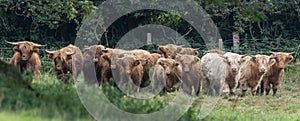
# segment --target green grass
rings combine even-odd
[[[57,79],[50,71],[44,71],[36,78],[32,80],[30,73],[23,74],[23,80],[14,69],[5,70],[11,67],[1,63],[0,72],[0,120],[15,121],[90,121],[95,120],[89,114],[79,100],[75,86],[71,84],[66,84]],[[209,121],[213,120],[217,121],[221,120],[228,121],[250,121],[254,120],[261,121],[300,121],[300,69],[295,65],[291,63],[286,70],[284,78],[276,96],[251,96],[248,90],[247,96],[242,98],[236,96],[228,97],[220,97],[220,98],[210,114],[202,120]],[[103,89],[109,100],[120,109],[133,113],[150,113],[159,110],[165,106],[174,95],[174,93],[170,93],[161,95],[149,100],[136,100],[127,96],[125,96],[117,89],[109,85],[107,85],[99,89]],[[203,100],[207,96],[198,96],[191,107],[179,120],[182,121],[193,121],[200,120],[199,115]],[[28,82],[33,90],[30,90],[27,86],[23,86]],[[96,97],[95,100],[102,100]],[[236,93],[241,93],[239,89]],[[104,110],[100,108],[99,110]]]

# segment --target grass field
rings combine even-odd
[[[91,121],[95,120],[85,109],[81,103],[74,85],[70,84],[66,84],[57,79],[51,72],[44,72],[35,79],[31,79],[30,75],[23,74],[23,79],[16,74],[15,70],[7,71],[6,69],[11,67],[5,64],[1,63],[0,80],[0,120],[7,121]],[[250,121],[254,120],[259,121],[300,121],[300,70],[295,64],[290,64],[286,70],[283,82],[276,96],[250,96],[250,92],[249,90],[247,96],[242,98],[235,96],[229,97],[227,96],[219,97],[217,103],[213,108],[213,110],[208,116],[203,119],[209,121],[213,120],[236,121]],[[120,108],[127,111],[136,113],[140,112],[145,113],[154,112],[160,109],[170,102],[168,102],[169,100],[163,97],[172,97],[173,93],[164,94],[147,101],[137,101],[134,99],[126,97],[118,90],[108,85],[102,88],[107,92],[106,94],[111,101]],[[190,109],[179,119],[181,121],[200,120],[200,110],[204,99],[209,97],[203,96],[197,97]],[[24,83],[29,83],[32,89],[28,88]],[[239,94],[241,90],[237,90],[237,94]]]

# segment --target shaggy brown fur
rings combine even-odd
[[[159,59],[158,60],[156,66],[155,64],[154,72],[152,76],[154,80],[154,88],[156,89],[162,85],[160,84],[164,84],[164,89],[167,91],[173,91],[178,90],[182,82],[181,83],[182,77],[182,69],[179,63],[179,62],[176,61],[172,59],[166,58],[161,58]]]
[[[66,74],[70,73],[73,75],[73,79],[74,83],[77,81],[77,77],[80,72],[81,72],[82,68],[83,58],[81,50],[77,47],[71,44],[59,50],[54,51],[50,51],[46,50],[47,55],[48,53],[48,58],[52,60],[54,63],[54,69],[56,73],[59,78],[62,77],[65,81],[66,77]]]
[[[256,92],[259,85],[262,79],[263,75],[267,73],[272,65],[275,64],[275,60],[265,55],[257,55],[255,56],[254,56],[249,60],[243,63],[238,74],[238,79],[240,83],[240,85],[242,89],[242,95],[240,95],[244,97],[248,87],[252,88],[251,89],[251,91],[253,96],[256,95]]]
[[[33,76],[36,76],[38,73],[41,67],[41,61],[39,57],[38,52],[39,48],[44,46],[46,45],[42,45],[31,42],[26,41],[18,42],[10,42],[6,41],[6,42],[15,46],[13,48],[14,54],[9,63],[17,67],[21,73],[28,69],[32,71],[33,72]]]
[[[195,94],[199,94],[200,90],[201,90],[202,72],[200,57],[199,59],[197,56],[189,55],[177,55],[176,58],[177,61],[180,62],[181,66],[183,70],[182,75],[182,87],[184,92],[191,95],[194,87]]]
[[[265,89],[266,93],[267,96],[272,88],[273,93],[273,95],[275,95],[277,91],[279,86],[280,86],[281,82],[284,72],[284,70],[287,64],[293,60],[293,56],[289,53],[278,52],[276,53],[273,52],[271,56],[271,57],[275,58],[276,62],[266,74],[263,79],[262,83],[261,84],[261,95],[263,95]],[[272,84],[272,87],[271,86]]]

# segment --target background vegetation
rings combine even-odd
[[[219,29],[224,42],[225,49],[229,51],[233,51],[232,33],[238,33],[240,36],[240,53],[245,53],[252,54],[261,53],[268,54],[268,50],[289,52],[296,51],[300,41],[300,0],[294,0],[284,1],[278,0],[195,0],[208,12]],[[83,1],[71,0],[0,0],[0,57],[9,57],[13,54],[11,50],[4,50],[3,47],[12,47],[9,45],[5,44],[4,40],[15,41],[27,40],[42,44],[47,44],[49,49],[58,49],[70,43],[74,43],[78,29],[80,28],[82,21],[100,5],[105,0],[85,0]],[[0,120],[81,120],[94,120],[88,113],[80,102],[76,92],[76,88],[72,85],[65,84],[56,78],[52,72],[51,62],[46,59],[44,51],[40,51],[40,55],[43,61],[43,68],[41,73],[36,79],[32,79],[30,73],[26,73],[21,75],[12,67],[1,61],[0,66]],[[218,104],[212,113],[203,120],[299,120],[300,104],[299,100],[300,93],[299,68],[292,63],[287,69],[283,83],[279,91],[278,95],[274,97],[270,96],[254,97],[248,96],[235,102],[236,97],[222,97]],[[100,38],[102,44],[112,48],[124,34],[136,27],[148,24],[158,24],[167,26],[177,31],[181,34],[187,33],[190,29],[190,25],[182,19],[174,14],[152,10],[141,10],[127,15],[120,18],[110,26],[106,32],[106,37]],[[149,102],[139,102],[144,105],[138,109],[131,103],[135,101],[128,98],[121,98],[123,94],[113,87],[108,85],[102,88],[107,89],[112,99],[116,98],[114,104],[121,108],[132,112],[136,112],[140,110],[143,112],[152,112],[159,109],[168,102],[160,97],[156,97]],[[198,120],[198,114],[200,110],[203,96],[200,96],[189,110],[180,120]],[[205,45],[202,40],[201,36],[194,30],[184,37],[191,43],[194,48],[198,48],[205,49]],[[157,47],[150,47],[153,52]]]

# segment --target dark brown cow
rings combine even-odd
[[[154,88],[158,89],[158,87],[162,84],[166,85],[164,87],[164,89],[167,91],[173,91],[178,90],[181,84],[182,74],[182,69],[179,63],[179,62],[169,58],[161,58],[159,59],[158,59],[157,63],[154,68],[154,71],[152,77],[154,80]]]
[[[95,77],[95,74],[99,84],[100,84],[101,76],[101,69],[103,69],[99,66],[97,65],[101,65],[101,61],[99,61],[101,57],[102,53],[102,50],[106,48],[105,47],[101,45],[94,45],[84,49],[83,54],[83,72],[85,80],[85,82],[90,83],[96,83]]]
[[[21,73],[28,69],[32,70],[34,76],[36,76],[39,71],[41,67],[41,61],[39,57],[38,52],[39,48],[42,47],[46,46],[47,45],[42,45],[27,41],[17,42],[11,42],[5,41],[9,44],[10,44],[14,45],[13,49],[14,53],[13,57],[11,58],[10,63],[11,64],[17,67]]]
[[[135,57],[136,56],[130,55],[125,55],[125,56],[116,60],[117,68],[121,69],[120,70],[120,76],[121,80],[120,85],[121,83],[123,87],[123,84],[127,83],[128,80],[132,80],[135,85],[135,91],[139,92],[139,89],[141,85],[144,71],[143,68],[143,66],[140,60]]]
[[[50,51],[46,50],[47,55],[48,53],[48,58],[54,61],[54,69],[58,77],[62,77],[62,79],[66,80],[66,74],[70,73],[73,75],[73,79],[74,83],[77,81],[77,77],[81,70],[82,70],[82,66],[83,58],[82,54],[79,48],[71,44],[59,50],[54,51]]]
[[[261,95],[263,95],[265,89],[266,93],[267,96],[272,88],[273,93],[273,95],[275,95],[281,83],[284,72],[284,68],[285,69],[287,64],[293,60],[293,56],[291,55],[292,53],[274,52],[270,52],[272,53],[271,57],[274,58],[275,58],[276,62],[274,65],[272,65],[270,69],[266,74],[263,79],[261,83]],[[271,86],[272,84],[272,87]]]
[[[176,58],[177,61],[179,61],[182,67],[182,82],[183,80],[182,87],[184,92],[191,95],[194,87],[195,94],[199,94],[201,87],[202,75],[202,71],[200,58],[196,57],[198,56],[188,55],[177,55]]]

